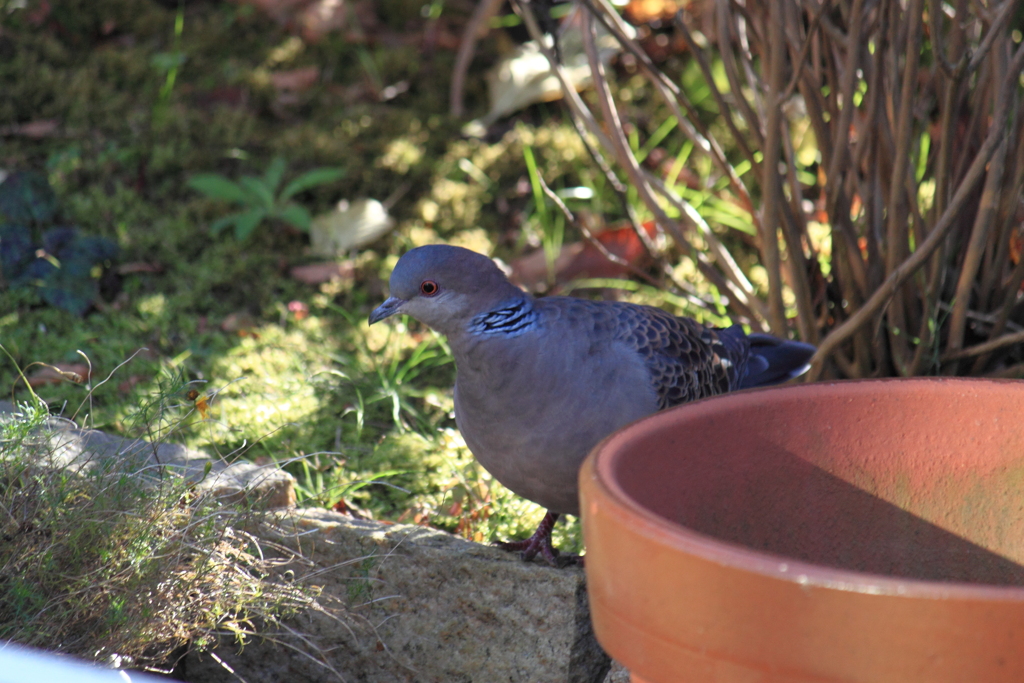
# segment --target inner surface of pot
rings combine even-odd
[[[665,416],[612,464],[623,493],[638,505],[667,520],[722,541],[824,566],[906,578],[1024,586],[1024,383],[969,380],[917,379],[801,385],[774,392],[770,404],[756,391],[703,402]]]

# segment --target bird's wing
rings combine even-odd
[[[688,318],[679,318],[657,308],[624,304],[617,304],[609,307],[615,319],[616,338],[626,343],[641,355],[651,374],[651,380],[659,398],[659,408],[665,408],[708,396],[719,394],[736,387],[743,374],[749,347],[744,341],[742,330],[737,334],[732,330],[714,330]]]
[[[636,353],[647,369],[660,409],[736,389],[744,375],[749,357],[749,344],[740,326],[716,331],[688,318],[678,318],[658,308],[621,302],[592,301],[569,297],[546,297],[535,302],[544,327],[548,328],[548,335],[558,335],[562,344],[586,344],[578,351],[595,356],[607,353],[615,345],[619,345],[620,351]]]

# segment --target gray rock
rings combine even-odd
[[[295,507],[294,477],[274,466],[258,466],[243,460],[232,463],[210,457],[203,452],[172,443],[158,443],[112,435],[98,430],[81,429],[72,421],[57,417],[50,417],[30,435],[25,444],[34,452],[39,467],[60,468],[83,473],[98,470],[116,472],[129,471],[156,479],[169,470],[175,472],[196,484],[196,491],[224,498],[233,503],[244,497],[272,508]],[[0,423],[11,418],[16,411],[15,405],[0,400]]]
[[[308,611],[285,623],[326,653],[326,667],[310,658],[294,638],[249,642],[242,651],[229,638],[211,654],[189,654],[183,672],[190,683],[217,683],[238,680],[226,667],[247,683],[273,683],[309,681],[483,683],[597,683],[604,680],[626,681],[620,667],[617,679],[605,678],[612,663],[593,638],[583,571],[577,568],[555,569],[540,563],[525,564],[515,555],[424,527],[361,520],[319,508],[272,512],[262,533],[268,553],[278,544],[297,552],[309,562],[310,583],[323,587],[322,602],[335,613]],[[198,490],[226,497],[255,496],[280,509],[295,506],[294,480],[286,472],[241,461],[230,464],[182,446],[114,436],[95,430],[85,430],[62,418],[51,418],[25,442],[37,453],[40,467],[64,467],[84,473],[98,467],[156,477],[171,469],[196,482]],[[0,422],[10,418],[15,406],[0,401]]]
[[[427,528],[359,520],[329,511],[309,509],[277,514],[278,529],[266,537],[300,551],[314,562],[315,583],[344,606],[344,626],[322,614],[304,614],[288,625],[311,633],[343,680],[378,683],[397,681],[464,683],[503,681],[541,683],[598,683],[605,678],[611,663],[593,638],[582,569],[554,569],[538,563],[523,563],[517,556]],[[214,653],[248,683],[337,680],[325,668],[284,647],[268,643],[250,643],[240,655],[234,644],[226,643]],[[225,670],[209,655],[192,655],[186,663],[186,677],[192,683],[214,683],[227,679]]]

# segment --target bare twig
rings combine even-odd
[[[766,199],[762,215],[761,249],[764,266],[768,272],[769,294],[769,321],[773,333],[785,336],[787,328],[783,301],[780,256],[776,231],[783,227],[779,199],[782,195],[778,166],[781,152],[781,127],[783,119],[781,102],[772,98],[768,108],[761,183]],[[784,24],[781,3],[771,3],[769,21],[770,38],[769,73],[769,87],[773,93],[781,93],[784,75],[785,43],[783,28]]]
[[[941,357],[941,362],[948,362],[970,357],[978,356],[990,353],[999,349],[1018,344],[1024,343],[1024,331],[1015,333],[1004,335],[996,339],[972,346],[949,351]]]
[[[824,13],[830,5],[830,0],[822,0],[821,4],[815,13],[814,17],[808,27],[806,36],[796,58],[793,62],[793,74],[789,83],[779,96],[779,100],[787,100],[793,93],[802,75],[803,69],[803,65],[807,57]]]
[[[471,16],[464,29],[453,69],[450,90],[450,101],[449,105],[452,116],[461,117],[464,113],[464,94],[465,78],[472,60],[476,43],[484,32],[490,19],[495,15],[502,4],[503,0],[482,0],[475,7]]]
[[[858,328],[868,322],[889,300],[900,285],[921,266],[941,243],[955,223],[955,218],[973,191],[991,157],[1005,135],[1005,126],[1011,98],[1015,97],[1016,81],[1024,65],[1024,46],[1017,49],[997,99],[989,134],[970,166],[949,205],[924,242],[903,262],[897,266],[863,306],[824,339],[813,359],[812,378],[819,375],[822,361]]]
[[[997,37],[1006,35],[1006,26],[1012,17],[1019,0],[1004,0],[983,40],[977,49],[971,56],[966,69],[968,75],[977,69],[988,53]]]

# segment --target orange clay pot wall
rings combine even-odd
[[[630,668],[635,683],[819,682],[1024,682],[1024,382],[929,378],[811,384],[736,393],[683,406],[644,419],[607,438],[589,457],[580,473],[588,587],[597,637],[610,654]]]

